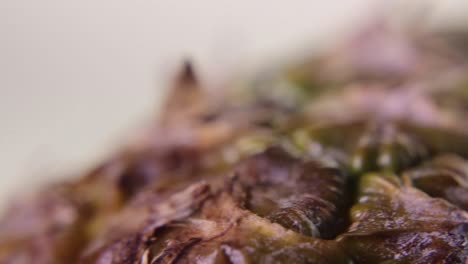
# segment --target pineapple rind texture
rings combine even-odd
[[[243,87],[227,87],[222,96],[214,95],[200,83],[191,64],[187,61],[174,81],[164,108],[151,125],[119,151],[77,180],[56,184],[13,203],[0,222],[0,264],[62,264],[249,263],[468,263],[468,139],[468,125],[464,120],[468,107],[468,69],[465,51],[451,38],[442,39],[377,24],[369,27],[345,44],[327,54],[271,72],[259,73],[257,78],[244,82]]]

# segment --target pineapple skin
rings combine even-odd
[[[392,29],[373,25],[329,54],[264,74],[226,91],[224,96],[217,98],[202,85],[190,63],[186,62],[175,79],[161,113],[148,128],[108,159],[74,181],[55,184],[13,203],[0,222],[0,264],[51,264],[70,263],[93,264],[214,263],[468,263],[468,128],[463,119],[467,105],[465,58],[453,58],[451,51],[459,49],[449,41],[432,46],[427,36],[416,34],[404,38]],[[398,47],[391,60],[385,53]],[[393,40],[382,45],[381,38]]]

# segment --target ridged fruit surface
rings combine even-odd
[[[325,54],[256,74],[254,78],[232,83],[215,92],[200,81],[188,61],[174,80],[164,107],[148,128],[95,168],[72,181],[55,184],[19,200],[11,205],[0,222],[0,264],[74,264],[244,263],[468,263],[468,86],[468,56],[456,39],[378,25],[369,27],[343,45]]]

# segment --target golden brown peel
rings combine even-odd
[[[394,176],[383,177],[377,174],[368,174],[362,178],[359,188],[358,202],[351,210],[352,224],[347,232],[342,235],[339,240],[358,263],[378,263],[387,260],[394,260],[400,263],[463,263],[467,260],[468,224],[468,213],[461,209],[442,200],[429,197],[425,194],[411,187],[398,186],[398,179],[390,179]]]
[[[234,97],[230,91],[218,101],[203,87],[190,64],[185,63],[173,86],[161,115],[139,136],[106,161],[73,182],[55,185],[12,205],[0,222],[0,264],[74,264],[243,263],[468,263],[467,163],[468,153],[468,126],[463,119],[468,112],[468,100],[461,95],[466,94],[466,57],[454,57],[448,50],[458,52],[452,42],[432,43],[433,39],[414,32],[406,34],[378,23],[332,53],[303,64],[260,76],[258,81],[247,83],[248,91]]]

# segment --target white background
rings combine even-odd
[[[165,86],[165,79],[183,57],[188,56],[194,59],[205,79],[215,78],[232,71],[243,70],[259,62],[264,62],[298,48],[311,47],[324,47],[368,16],[378,16],[381,9],[418,10],[414,1],[411,8],[401,3],[383,5],[383,1],[360,0],[314,1],[278,1],[172,0],[168,1],[146,0],[56,0],[0,0],[0,208],[11,195],[57,178],[67,177],[89,166],[114,148],[132,127],[137,127],[156,110]],[[464,18],[466,8],[459,8],[462,1],[446,1],[433,16],[439,17]]]

